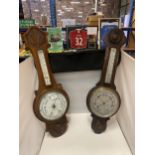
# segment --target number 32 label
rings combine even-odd
[[[75,40],[75,46],[83,46],[83,38],[81,37],[76,37]]]
[[[71,31],[69,35],[70,41],[70,48],[76,49],[80,49],[88,47],[87,46],[87,31],[83,30],[74,30],[72,31]]]

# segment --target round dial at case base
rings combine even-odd
[[[113,89],[105,87],[99,87],[95,89],[94,88],[93,92],[92,92],[88,102],[88,105],[92,113],[97,116],[103,118],[111,117],[113,115],[118,111],[120,104],[119,96],[118,95]]]
[[[66,97],[61,93],[53,91],[51,91],[46,93],[41,97],[40,102],[39,110],[41,115],[44,119],[45,119],[50,121],[59,119],[60,118],[65,114],[67,107],[68,103]]]

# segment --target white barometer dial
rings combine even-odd
[[[38,53],[39,58],[41,66],[41,67],[43,74],[44,79],[46,86],[51,85],[51,81],[49,75],[46,62],[45,60],[45,56],[44,55],[43,50],[39,50]]]
[[[105,79],[105,83],[111,83],[111,80],[114,66],[115,59],[116,53],[117,52],[116,48],[111,48],[110,51],[110,56],[109,57],[107,69]]]
[[[100,86],[102,87],[99,87],[93,91],[91,96],[90,98],[89,105],[90,109],[95,115],[99,117],[106,118],[111,116],[115,114],[119,108],[120,103],[119,98],[119,97],[116,92],[112,89],[111,88],[107,88]]]
[[[45,93],[42,97],[40,101],[40,108],[39,106],[40,113],[44,119],[50,120],[49,121],[58,119],[62,117],[65,113],[67,108],[67,101],[66,97],[62,94],[58,92],[52,91]]]

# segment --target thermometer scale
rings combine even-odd
[[[114,62],[116,54],[116,52],[117,52],[115,48],[111,48],[110,54],[107,67],[106,75],[105,79],[105,83],[110,83],[111,81],[112,73],[114,66]]]
[[[43,51],[41,50],[39,50],[38,53],[39,59],[41,66],[42,72],[43,70],[43,75],[45,82],[46,86],[51,85],[51,81],[49,75],[46,63]]]

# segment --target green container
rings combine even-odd
[[[48,49],[49,53],[58,53],[63,52],[63,46],[62,31],[61,33],[62,29],[57,27],[56,27],[54,28],[47,28],[48,36],[48,41],[50,45],[50,47]]]

